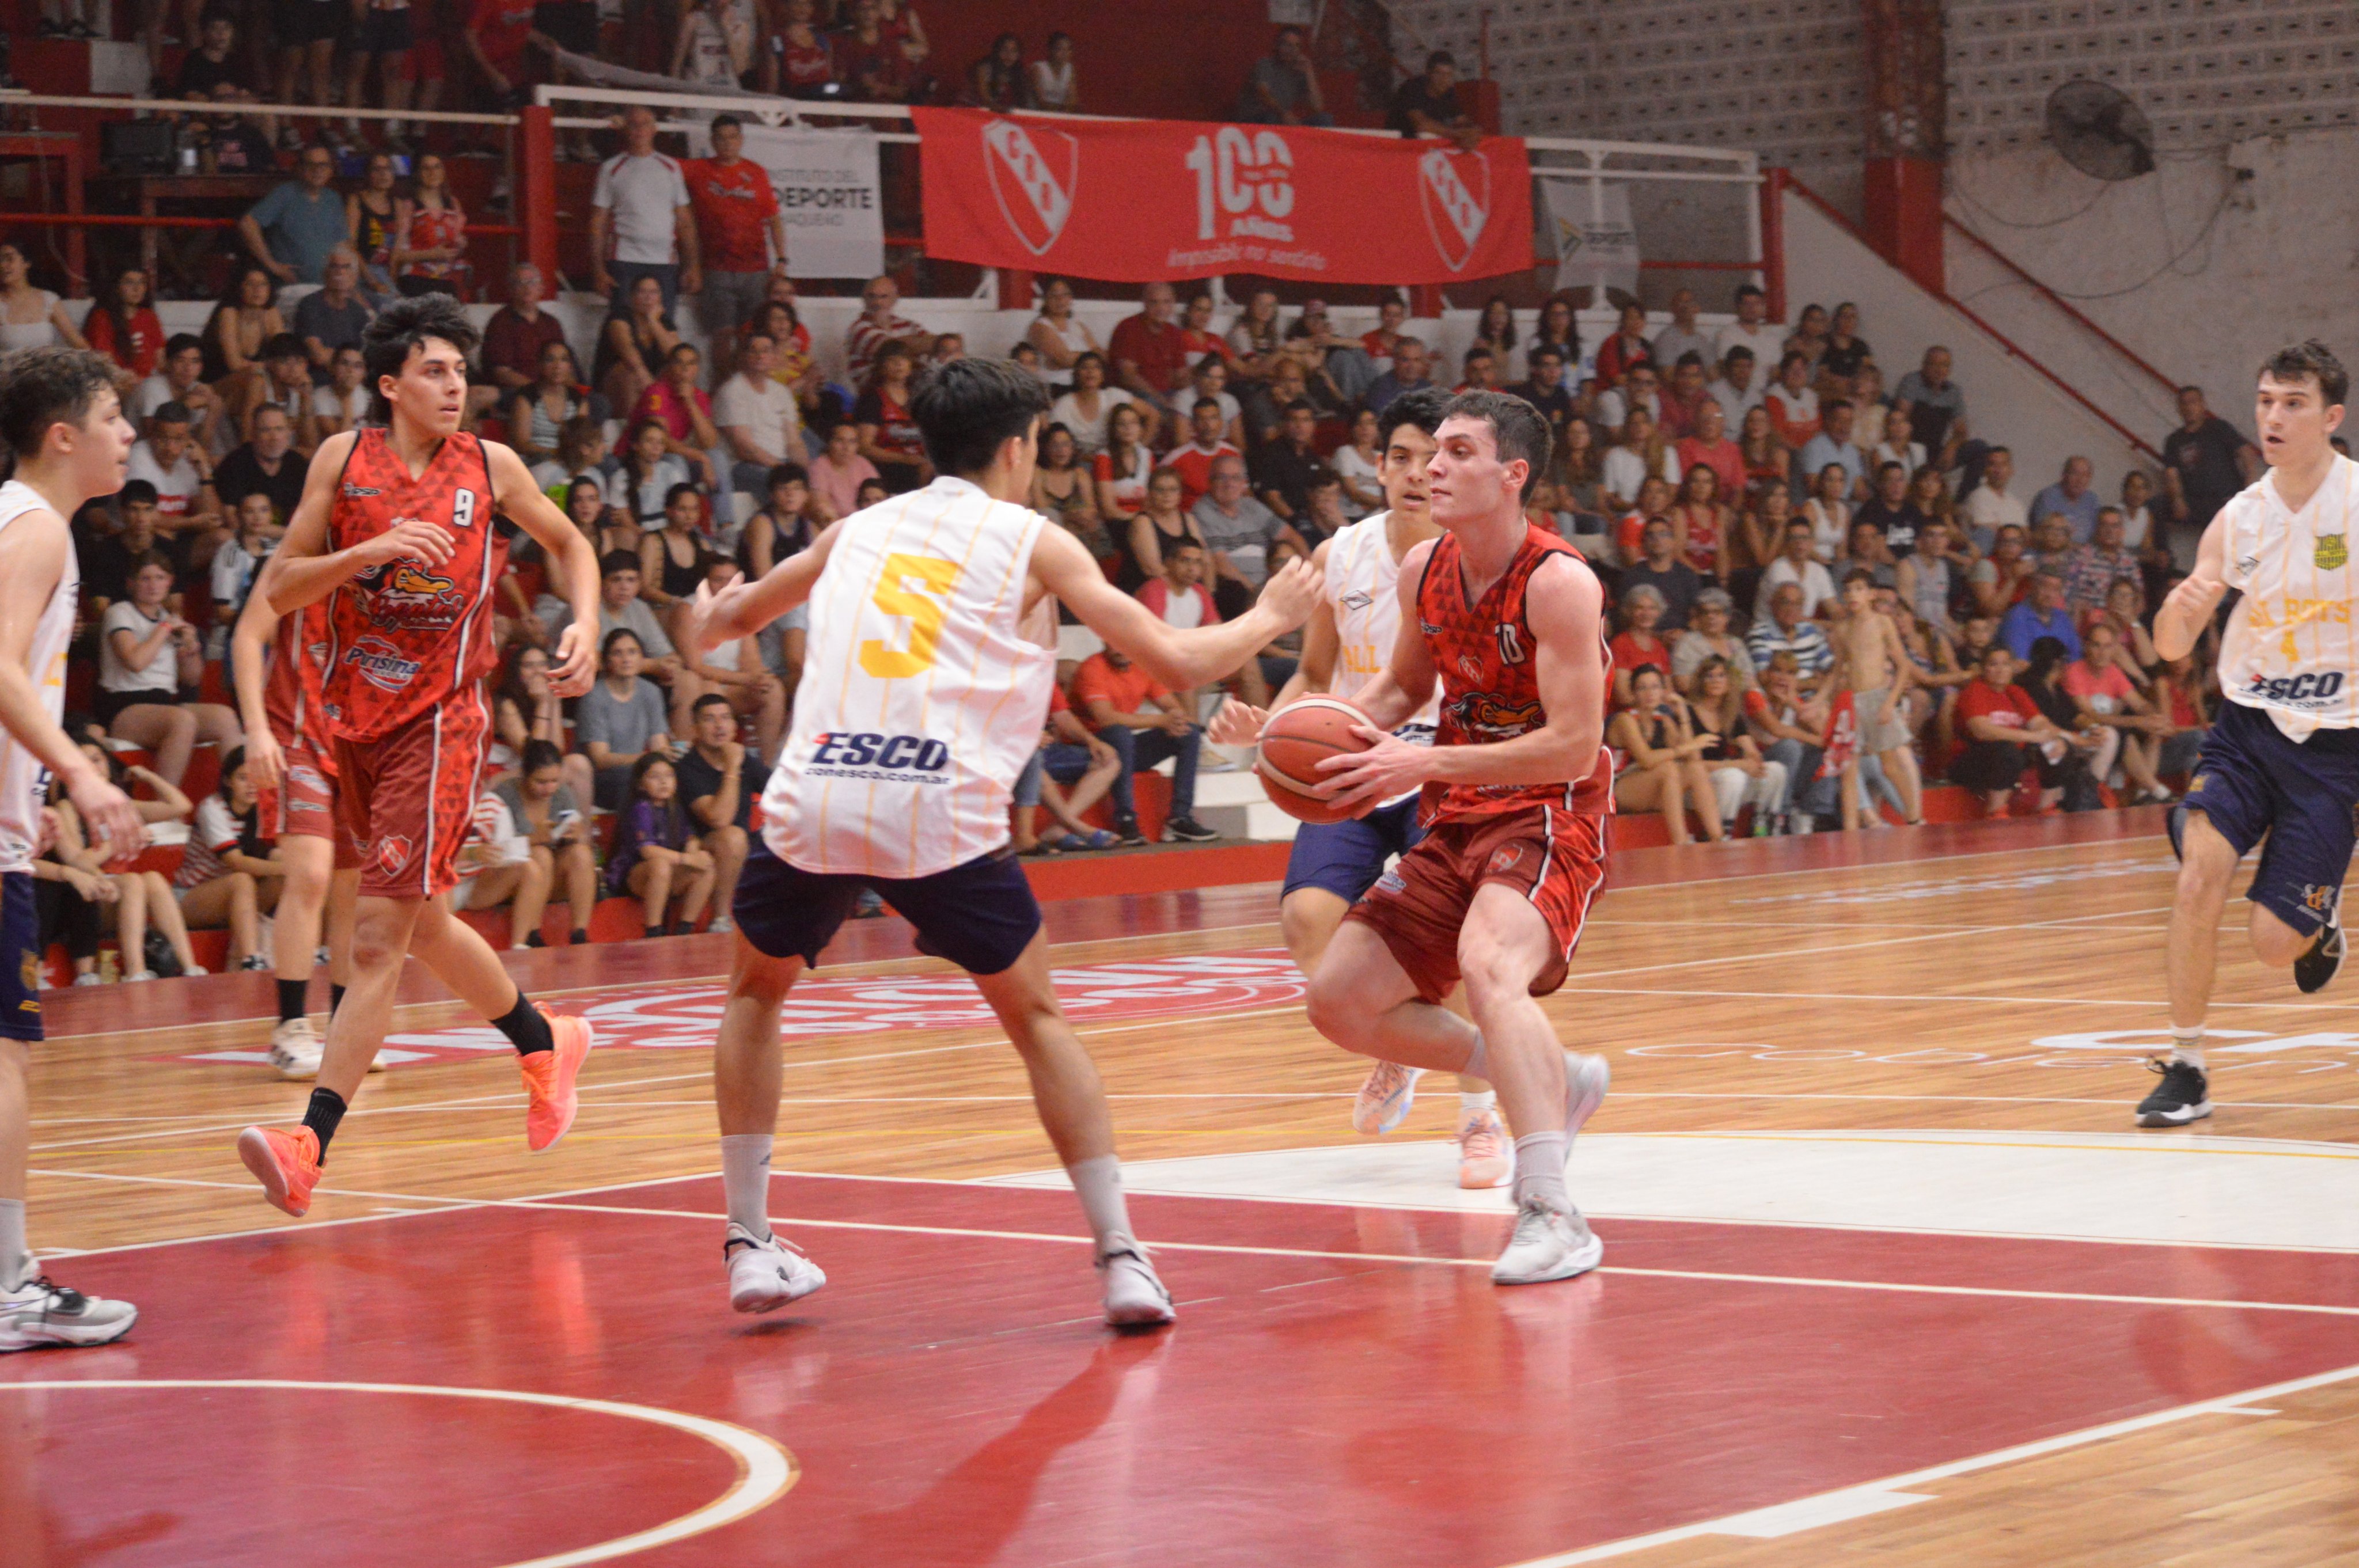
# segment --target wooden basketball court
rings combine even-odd
[[[887,920],[852,927],[793,1006],[772,1214],[830,1272],[827,1289],[769,1320],[727,1310],[708,1049],[730,937],[528,954],[523,983],[599,1026],[581,1121],[550,1156],[526,1155],[517,1077],[503,1041],[414,976],[391,1073],[372,1079],[337,1141],[311,1219],[288,1223],[256,1196],[230,1147],[239,1126],[296,1115],[304,1095],[261,1066],[266,976],[56,993],[35,1080],[34,1238],[65,1281],[137,1302],[143,1319],[118,1346],[0,1361],[0,1565],[247,1563],[285,1554],[348,1564],[1416,1564],[2281,1563],[2348,1559],[2359,1522],[2359,1045],[2340,989],[2309,1000],[2246,957],[2232,905],[2212,1051],[2218,1115],[2189,1133],[2136,1130],[2141,1056],[2164,1033],[2162,938],[2173,867],[2155,811],[1623,853],[1553,1015],[1567,1043],[1611,1056],[1615,1092],[1576,1147],[1570,1184],[1607,1242],[1603,1269],[1577,1281],[1500,1292],[1486,1276],[1510,1221],[1506,1194],[1455,1189],[1454,1096],[1437,1084],[1392,1138],[1355,1139],[1346,1117],[1363,1067],[1308,1030],[1268,884],[1051,904],[1064,992],[1113,1091],[1136,1219],[1182,1311],[1171,1332],[1118,1338],[1100,1324],[1084,1231],[1031,1113],[1022,1073],[971,989]]]

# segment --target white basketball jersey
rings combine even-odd
[[[2359,589],[2352,558],[2354,524],[2359,522],[2359,464],[2338,455],[2314,494],[2298,514],[2284,505],[2271,472],[2242,492],[2218,514],[2223,535],[2225,580],[2245,595],[2231,614],[2223,642],[2219,673],[2223,693],[2232,700],[2266,711],[2288,737],[2301,741],[2318,728],[2359,728],[2359,629],[2354,626],[2354,600]]]
[[[1398,637],[1400,619],[1397,588],[1400,566],[1388,546],[1387,513],[1380,512],[1338,531],[1328,548],[1325,591],[1333,613],[1339,643],[1335,666],[1330,681],[1330,695],[1348,698],[1388,666]],[[1420,727],[1429,731],[1438,723],[1439,682],[1433,694],[1403,728]]]
[[[49,783],[49,769],[20,743],[0,730],[0,871],[29,871],[34,862]],[[27,655],[27,666],[49,717],[54,723],[62,718],[65,682],[79,593],[79,570],[70,543],[63,569],[37,622]],[[49,501],[23,481],[12,480],[0,487],[0,531],[35,510],[54,510]]]
[[[790,733],[764,796],[765,838],[781,860],[810,871],[906,879],[938,873],[1000,849],[1008,841],[1011,790],[1037,747],[1054,679],[1055,652],[1024,637],[1021,623],[1030,557],[1046,520],[1022,507],[995,501],[971,481],[947,477],[847,518],[810,598],[806,658]]]

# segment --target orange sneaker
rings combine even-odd
[[[1495,1109],[1485,1109],[1462,1118],[1458,1135],[1462,1154],[1458,1184],[1462,1189],[1477,1190],[1508,1186],[1512,1180],[1512,1162],[1507,1154],[1504,1126]]]
[[[594,1041],[588,1021],[577,1016],[551,1014],[545,1007],[539,1009],[549,1024],[555,1043],[552,1051],[535,1053],[518,1058],[519,1068],[530,1098],[527,1119],[527,1145],[531,1152],[544,1152],[557,1144],[570,1130],[578,1110],[577,1077]]]
[[[240,1134],[237,1146],[242,1161],[261,1184],[267,1201],[291,1217],[301,1217],[309,1212],[313,1191],[321,1178],[320,1150],[316,1135],[308,1126],[289,1131],[250,1126]]]

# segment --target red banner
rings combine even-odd
[[[926,248],[930,254],[971,263],[1115,281],[1172,280],[1238,272],[1320,282],[1391,285],[1442,283],[1526,270],[1533,265],[1532,208],[1527,152],[1520,139],[1487,138],[1470,153],[1451,143],[1292,127],[999,115],[973,109],[914,108],[921,140]]]

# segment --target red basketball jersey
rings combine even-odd
[[[265,689],[265,709],[274,734],[283,745],[307,744],[323,754],[328,749],[329,731],[323,687],[330,654],[329,600],[322,600],[282,618],[270,654]]]
[[[421,519],[449,528],[455,536],[456,553],[438,568],[408,557],[371,568],[346,582],[331,596],[324,695],[333,733],[357,742],[377,740],[464,692],[495,665],[492,595],[507,557],[506,542],[495,526],[492,485],[483,445],[464,432],[447,437],[424,473],[414,480],[390,448],[384,429],[360,431],[342,478],[331,514],[328,550],[342,550],[386,532],[404,519]]]
[[[1493,744],[1510,741],[1544,727],[1548,719],[1538,691],[1536,644],[1526,616],[1526,591],[1532,572],[1555,554],[1581,555],[1556,535],[1527,524],[1527,537],[1504,574],[1475,602],[1468,603],[1457,537],[1446,532],[1435,544],[1419,583],[1417,612],[1441,687],[1436,746]],[[1610,752],[1601,744],[1594,765],[1582,777],[1512,784],[1426,784],[1420,814],[1426,823],[1465,820],[1547,806],[1590,814],[1609,814],[1612,807]]]

